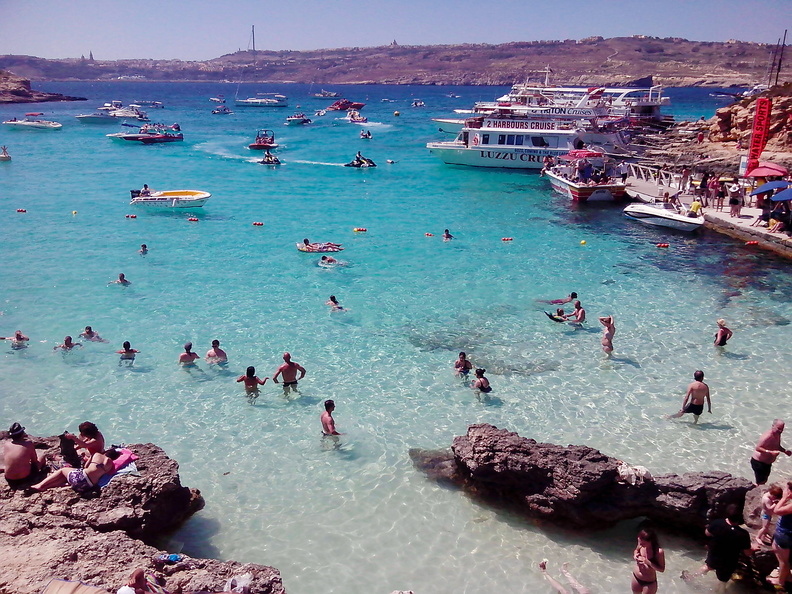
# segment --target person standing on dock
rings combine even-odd
[[[688,166],[684,166],[682,170],[680,179],[679,180],[679,184],[678,189],[686,193],[689,183],[690,179],[690,170]]]
[[[629,168],[628,164],[624,161],[619,163],[616,169],[617,174],[619,175],[623,184],[626,184],[626,180],[629,172]]]

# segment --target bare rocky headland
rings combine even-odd
[[[52,578],[79,581],[114,592],[126,582],[132,570],[139,567],[165,577],[167,590],[174,594],[189,592],[221,592],[228,579],[248,573],[253,576],[249,591],[254,594],[286,594],[278,570],[267,566],[184,556],[181,561],[174,563],[158,562],[155,558],[165,552],[152,545],[164,538],[190,516],[204,506],[200,491],[181,486],[177,462],[168,457],[162,449],[153,444],[136,444],[127,446],[140,457],[136,462],[139,474],[115,476],[97,497],[83,498],[70,488],[58,488],[39,493],[10,490],[3,478],[0,482],[0,593],[33,594],[40,592]],[[57,452],[58,437],[48,438],[32,438],[38,447]]]
[[[15,75],[9,72],[0,70],[0,104],[19,103],[55,102],[64,101],[83,101],[87,98],[67,96],[57,93],[50,93],[32,90],[30,81]]]
[[[792,171],[792,82],[774,87],[758,95],[740,100],[728,106],[718,109],[714,117],[704,122],[686,122],[678,124],[667,134],[659,134],[653,139],[644,139],[652,145],[645,155],[658,163],[680,168],[684,165],[703,171],[733,175],[737,173],[741,156],[747,155],[752,132],[757,97],[770,97],[772,104],[768,141],[760,160],[777,163]],[[704,133],[703,142],[698,142],[699,131]]]

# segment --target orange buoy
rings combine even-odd
[[[132,215],[129,215],[131,219],[136,219],[137,217],[138,216],[134,214],[130,214]]]
[[[367,232],[367,228],[355,228],[354,227],[353,232]]]
[[[759,242],[754,240],[755,241],[748,241],[744,244],[747,246],[758,245]]]
[[[428,237],[432,237],[435,235],[431,233],[425,233],[425,236]]]
[[[656,246],[656,247],[661,248],[666,248],[670,247],[670,244],[666,243],[658,243]]]

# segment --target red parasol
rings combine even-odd
[[[562,160],[571,160],[587,158],[602,158],[603,154],[602,153],[585,149],[576,149],[571,151],[567,154],[558,157]]]
[[[787,169],[780,165],[769,162],[760,162],[758,166],[749,171],[745,175],[745,177],[754,177],[783,176],[788,174]]]

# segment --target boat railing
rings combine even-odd
[[[630,163],[628,166],[628,177],[656,186],[657,190],[656,197],[659,197],[665,191],[669,191],[673,188],[675,190],[680,187],[681,178],[681,174],[636,163]]]

